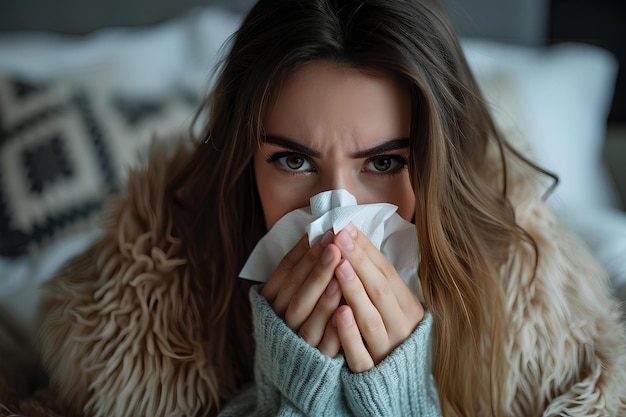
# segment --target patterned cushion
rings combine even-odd
[[[93,226],[104,199],[119,189],[128,169],[146,149],[156,134],[160,138],[173,139],[187,133],[197,99],[179,94],[148,100],[131,99],[114,92],[95,92],[77,84],[62,82],[37,85],[10,77],[0,77],[0,256],[17,257],[51,244],[58,238]]]

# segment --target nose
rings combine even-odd
[[[349,170],[345,169],[337,168],[326,174],[323,179],[320,192],[340,189],[344,189],[354,196],[359,203],[363,203],[363,191],[358,182],[358,176]]]

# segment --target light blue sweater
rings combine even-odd
[[[351,373],[342,354],[332,359],[309,345],[286,326],[260,294],[260,287],[256,286],[250,291],[256,347],[255,360],[255,383],[232,401],[219,416],[420,416],[441,416],[437,391],[431,369],[431,352],[432,316],[427,312],[415,331],[385,359],[369,371],[362,373]]]

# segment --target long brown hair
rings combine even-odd
[[[212,94],[204,100],[201,118],[208,120],[189,165],[172,180],[168,188],[169,200],[199,289],[206,297],[205,304],[211,361],[216,370],[220,393],[213,406],[228,400],[252,375],[252,345],[246,283],[238,278],[238,272],[265,229],[251,162],[263,135],[263,119],[286,77],[295,69],[318,59],[352,67],[382,70],[404,80],[411,90],[413,111],[411,131],[409,170],[417,202],[415,221],[419,243],[419,276],[427,307],[435,318],[434,373],[444,414],[473,416],[478,406],[499,414],[497,386],[503,380],[506,364],[501,360],[506,318],[498,269],[510,244],[516,239],[530,239],[516,223],[506,190],[506,155],[519,156],[503,142],[490,116],[451,25],[436,2],[429,0],[260,0],[249,13],[234,38]],[[502,175],[496,187],[492,179],[482,176],[489,148],[497,148]]]

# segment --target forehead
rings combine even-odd
[[[410,94],[406,85],[385,72],[374,70],[364,70],[320,61],[305,65],[289,75],[282,86],[273,105],[267,113],[264,122],[266,134],[278,135],[311,142],[324,142],[330,139],[340,139],[379,140],[391,137],[409,137],[411,111]]]

